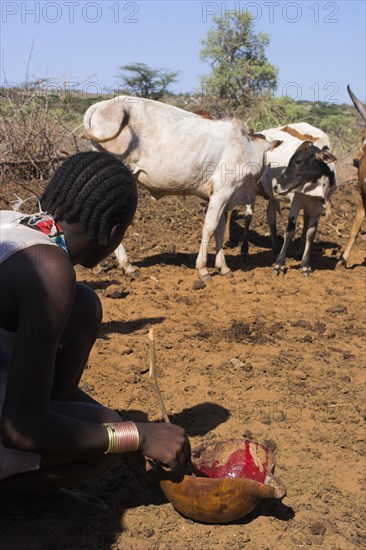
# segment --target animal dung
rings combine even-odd
[[[286,488],[273,474],[275,464],[273,452],[263,444],[246,438],[245,440],[230,440],[210,441],[200,446],[192,452],[192,475],[181,475],[160,470],[159,475],[160,485],[167,498],[178,511],[185,516],[203,523],[228,523],[239,519],[250,513],[259,503],[264,498],[282,499],[286,493]]]

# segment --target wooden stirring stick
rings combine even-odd
[[[155,345],[154,332],[152,327],[149,331],[149,341],[150,361],[150,365],[149,376],[153,385],[153,387],[158,403],[164,419],[166,423],[171,423],[165,407],[157,381],[155,365],[156,367],[156,358]]]

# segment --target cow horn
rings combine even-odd
[[[351,90],[349,85],[347,85],[347,90],[353,102],[355,107],[365,121],[366,121],[366,107],[361,102],[354,94]]]

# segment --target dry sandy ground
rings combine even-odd
[[[298,260],[289,258],[287,275],[274,278],[264,213],[265,203],[259,199],[251,232],[250,257],[245,264],[240,259],[238,245],[227,249],[227,259],[236,276],[232,279],[215,276],[207,289],[193,291],[195,256],[198,250],[204,207],[198,199],[166,198],[156,204],[142,192],[138,213],[125,242],[133,261],[140,269],[140,278],[132,281],[123,276],[112,257],[94,271],[78,269],[78,278],[96,290],[104,305],[104,323],[83,378],[82,387],[108,406],[125,412],[126,417],[155,420],[162,419],[148,379],[148,329],[155,327],[160,385],[171,420],[187,428],[193,447],[208,439],[249,437],[266,442],[276,451],[277,475],[288,488],[284,501],[265,501],[248,516],[230,525],[210,525],[188,522],[167,501],[158,488],[143,489],[123,464],[99,479],[83,483],[79,488],[107,502],[110,512],[95,517],[75,516],[50,510],[19,515],[2,512],[0,550],[115,549],[193,549],[207,548],[256,550],[318,547],[330,549],[366,548],[366,538],[363,520],[365,509],[364,387],[365,347],[365,235],[360,235],[350,258],[351,269],[334,270],[340,247],[346,242],[357,196],[354,171],[348,158],[340,166],[340,186],[330,218],[322,218],[313,253],[314,274],[308,278],[301,277]],[[233,226],[234,244],[238,242],[242,219],[239,211]],[[15,185],[7,185],[3,206],[7,207],[11,191],[28,194]],[[286,209],[280,224],[285,226]]]

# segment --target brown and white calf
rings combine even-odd
[[[304,246],[303,263],[304,268],[309,261],[310,236],[311,232],[307,233],[307,225],[312,218],[317,221],[325,209],[328,198],[337,188],[336,178],[331,186],[328,181],[309,181],[282,194],[277,193],[278,181],[288,165],[292,157],[304,142],[311,143],[320,148],[325,147],[330,147],[329,137],[322,130],[304,122],[299,122],[276,128],[264,130],[260,132],[269,140],[279,139],[283,142],[280,148],[270,151],[266,156],[266,166],[259,179],[256,192],[268,200],[267,207],[267,219],[271,235],[273,259],[277,258],[274,270],[276,274],[285,271],[277,268],[279,264],[283,265],[289,244],[294,235],[289,229],[295,223],[300,211],[304,210],[304,227],[300,243]],[[290,210],[288,222],[288,229],[280,255],[277,245],[277,215],[282,201],[290,204]],[[253,214],[254,204],[246,206],[244,217],[244,231],[242,249],[242,254],[245,258],[248,251],[248,233]],[[302,271],[308,275],[310,270],[306,268]]]
[[[356,159],[354,159],[354,164],[358,169],[358,186],[360,194],[358,201],[356,216],[350,232],[349,239],[346,246],[339,259],[339,265],[347,266],[348,259],[353,245],[359,233],[366,214],[366,127],[362,133],[362,142],[361,147]],[[366,107],[356,97],[351,90],[349,86],[346,87],[352,100],[357,110],[362,117],[366,124]]]
[[[278,141],[267,141],[264,136],[250,135],[245,125],[238,119],[212,120],[157,101],[128,96],[120,96],[92,105],[84,115],[85,138],[90,140],[92,148],[109,152],[131,167],[137,181],[150,192],[153,197],[158,199],[166,195],[194,195],[209,201],[203,227],[201,244],[195,265],[202,280],[208,280],[207,258],[209,241],[215,233],[216,253],[215,265],[222,275],[230,273],[223,253],[223,239],[225,227],[225,212],[240,204],[250,204],[255,200],[256,182],[263,169],[266,153],[282,143]],[[133,273],[137,270],[130,263],[122,243],[116,252],[121,267],[128,273]]]

